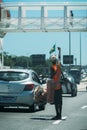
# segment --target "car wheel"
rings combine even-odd
[[[40,107],[39,105],[39,110],[45,110],[45,105],[41,105]]]
[[[33,104],[33,105],[29,107],[29,109],[31,112],[35,112],[36,108],[35,104]]]
[[[75,96],[77,96],[77,91],[76,89]]]
[[[73,97],[77,96],[77,91],[76,93],[73,89],[71,95]]]
[[[71,97],[74,97],[74,93],[71,93]]]
[[[77,96],[77,93],[75,93],[75,96]]]
[[[73,98],[75,95],[75,91],[73,89],[71,95]]]
[[[0,106],[0,110],[3,110],[4,108],[4,106]]]

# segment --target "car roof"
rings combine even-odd
[[[35,72],[33,70],[29,69],[0,69],[0,71],[7,71],[12,72],[10,71],[15,72],[25,72],[27,73],[31,72]]]
[[[80,71],[80,69],[77,69],[73,68],[75,69],[71,69],[68,71]]]

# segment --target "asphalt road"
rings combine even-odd
[[[78,93],[77,97],[72,97],[69,95],[63,95],[63,106],[62,117],[67,119],[53,121],[53,120],[50,119],[54,116],[55,116],[55,112],[54,105],[47,104],[45,109],[46,110],[42,111],[37,110],[37,111],[33,113],[28,111],[27,109],[23,109],[11,108],[9,109],[7,108],[2,111],[0,111],[0,130],[74,130],[87,130],[87,92],[85,88],[86,86],[86,84],[84,84],[83,83],[78,86]],[[84,89],[82,88],[84,87]],[[83,84],[83,87],[82,86]]]

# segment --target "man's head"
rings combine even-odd
[[[52,55],[51,57],[51,61],[54,65],[55,63],[56,65],[57,61],[56,55]]]

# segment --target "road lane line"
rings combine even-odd
[[[63,120],[57,120],[52,123],[54,124],[58,124]]]
[[[61,118],[63,119],[61,120],[66,120],[67,118],[67,116],[65,116]]]
[[[83,109],[87,108],[87,105],[83,106],[80,108]]]
[[[63,120],[66,120],[67,118],[67,116],[63,117],[62,116],[62,120],[58,120],[54,121],[53,124],[58,124]]]

